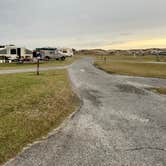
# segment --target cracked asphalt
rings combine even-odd
[[[73,115],[71,119],[66,122],[63,127],[43,141],[34,144],[30,147],[26,149],[14,159],[5,164],[8,166],[166,166],[166,96],[153,93],[144,89],[144,88],[154,86],[166,86],[166,80],[154,78],[144,78],[114,75],[108,74],[94,67],[91,58],[85,58],[76,62],[68,68],[69,74],[74,88],[83,101],[81,109]]]

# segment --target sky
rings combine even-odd
[[[78,49],[91,49],[95,48],[110,49],[130,49],[139,48],[166,47],[166,0],[0,0],[0,44],[14,44],[31,48],[47,46],[58,47],[70,47]]]

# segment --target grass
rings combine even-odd
[[[157,93],[161,94],[166,95],[166,88],[162,87],[160,88],[152,88],[148,89],[150,90]]]
[[[106,71],[107,72],[114,74],[118,74],[125,75],[134,76],[153,77],[162,78],[166,78],[166,64],[158,63],[146,63],[148,62],[155,61],[154,56],[137,57],[125,56],[113,56],[107,57],[106,61],[104,58],[105,57],[98,56],[94,64],[97,67]]]
[[[54,60],[45,62],[41,62],[40,65],[41,67],[56,66],[63,66],[68,65],[79,59],[83,57],[84,56],[78,55],[74,55],[76,56],[66,58],[66,60],[64,61],[58,61]],[[6,64],[0,64],[0,70],[16,69],[21,68],[31,68],[36,67],[36,64],[30,63],[19,64],[13,63],[9,64],[10,63]]]
[[[52,129],[57,127],[68,115],[74,111],[79,104],[79,100],[73,93],[70,86],[70,82],[68,78],[68,74],[66,70],[59,70],[55,71],[42,72],[39,77],[32,73],[19,74],[1,75],[0,78],[0,165],[6,161],[17,154],[24,147],[28,144],[47,134]]]
[[[108,62],[109,60],[114,61],[122,61],[122,62],[126,61],[130,61],[133,62],[131,61],[140,62],[158,62],[156,61],[161,62],[166,62],[166,56],[159,56],[159,58],[157,58],[157,57],[153,55],[152,57],[152,55],[140,56],[127,56],[119,55],[116,55],[112,56],[97,56],[97,60],[104,60],[104,57],[106,57]]]

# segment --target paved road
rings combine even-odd
[[[160,84],[166,85],[166,80],[159,79],[143,78],[110,75],[93,67],[91,63],[91,59],[87,58],[78,61],[69,67],[69,73],[72,81],[76,89],[83,101],[83,107],[55,134],[54,134],[47,139],[35,144],[23,152],[17,157],[6,165],[11,166],[104,166],[166,166],[166,97],[144,90],[142,87]]]
[[[0,75],[4,74],[8,74],[21,73],[32,72],[36,72],[36,68],[23,68],[21,69],[14,69],[4,70],[0,70]],[[54,70],[65,69],[66,69],[70,66],[53,66],[51,67],[40,67],[40,71]]]

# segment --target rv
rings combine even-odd
[[[6,45],[2,46],[1,44],[0,49],[0,57],[1,61],[0,62],[2,63],[7,61],[10,62],[18,60],[31,60],[33,59],[33,55],[31,50],[27,49],[24,47],[18,47],[14,45]]]
[[[166,52],[162,51],[158,53],[160,54],[158,55],[165,56],[166,56]]]
[[[74,54],[73,49],[67,48],[61,48],[60,51],[68,57],[72,57]]]
[[[40,56],[41,59],[44,60],[56,59],[57,60],[65,60],[66,57],[67,56],[58,50],[60,49],[48,47],[44,47],[42,48],[36,48],[36,56]]]

